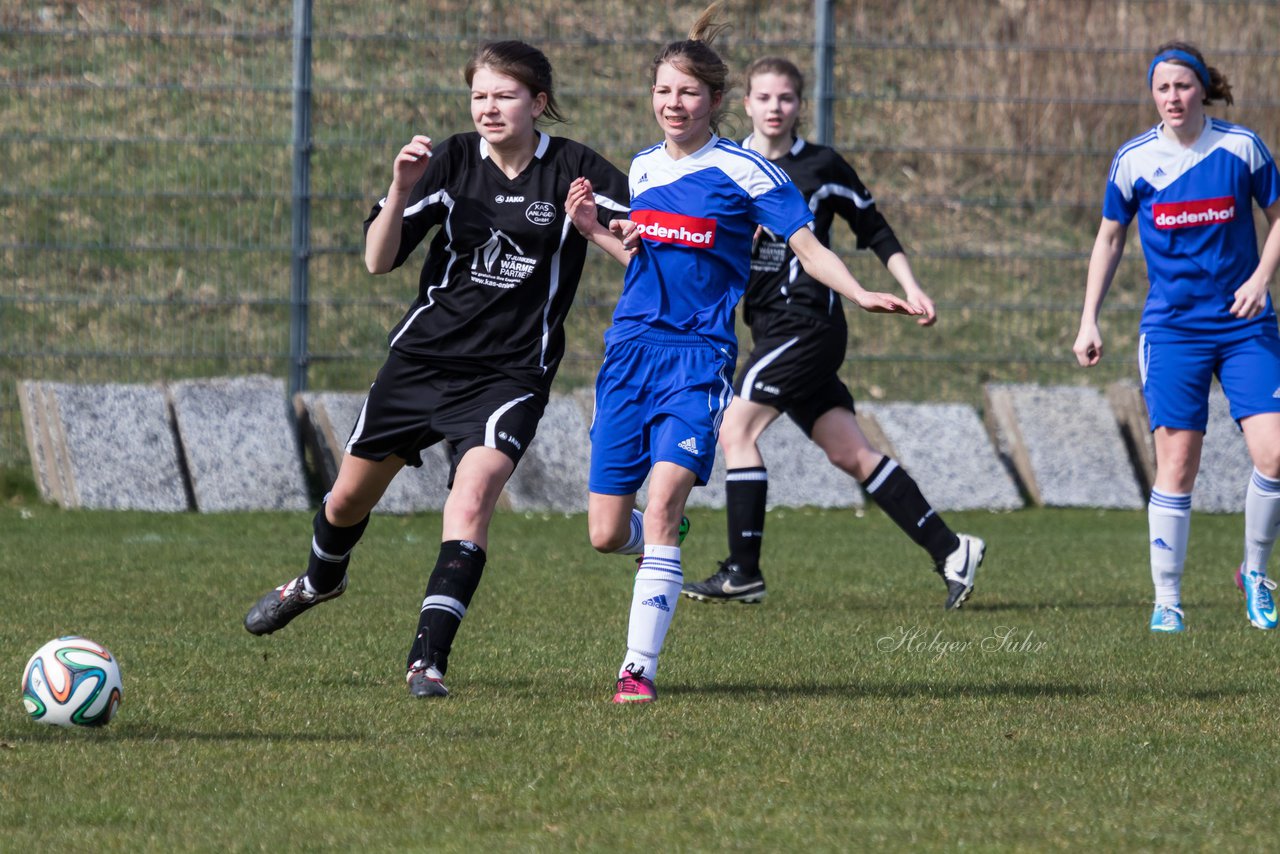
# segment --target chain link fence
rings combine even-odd
[[[529,39],[552,57],[567,124],[549,129],[592,145],[621,166],[659,136],[648,103],[648,65],[659,44],[685,35],[701,4],[442,0],[426,4],[339,0],[315,5],[309,31],[295,31],[296,2],[34,2],[0,6],[0,253],[0,468],[26,462],[15,388],[20,379],[127,382],[297,370],[310,389],[363,390],[385,354],[385,335],[416,291],[418,261],[391,276],[371,277],[363,268],[361,221],[389,184],[391,158],[415,131],[438,138],[470,128],[462,68],[474,45],[496,37]],[[1190,37],[1233,82],[1237,105],[1212,112],[1256,129],[1269,144],[1280,145],[1278,4],[1244,0],[951,0],[872,0],[814,4],[813,0],[730,0],[721,15],[733,25],[718,47],[737,70],[759,54],[783,54],[814,72],[816,12],[831,14],[830,97],[807,111],[830,105],[832,142],[852,160],[898,233],[943,319],[932,330],[894,319],[852,316],[846,376],[858,398],[979,401],[987,381],[1100,382],[1134,374],[1132,352],[1146,275],[1135,238],[1103,314],[1109,359],[1086,376],[1069,356],[1108,163],[1117,146],[1157,120],[1143,78],[1152,48],[1171,37]],[[621,276],[593,252],[571,320],[561,389],[591,383]],[[300,234],[295,223],[295,58],[302,39],[310,46],[307,216]],[[874,289],[892,289],[893,281],[870,253],[855,253],[847,232],[835,244],[859,279]],[[291,357],[291,327],[301,311],[306,320],[303,358]],[[740,137],[750,127],[738,108],[724,132]],[[299,306],[298,264],[306,270],[306,301]]]

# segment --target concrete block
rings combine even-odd
[[[19,395],[33,468],[42,497],[68,508],[119,509],[178,512],[189,509],[189,498],[163,389],[157,386],[105,384],[89,385],[27,381],[20,384]]]
[[[366,395],[358,393],[324,392],[317,393],[307,392],[295,396],[295,408],[304,424],[303,432],[317,465],[322,487],[326,491],[332,487],[348,439],[361,411]],[[442,510],[448,494],[447,484],[450,465],[442,442],[422,452],[423,465],[417,468],[405,466],[392,482],[375,508],[375,513],[402,514]]]
[[[505,490],[504,497],[505,506],[516,511],[584,512],[587,506],[589,465],[590,461],[589,416],[585,414],[581,398],[569,395],[552,394],[531,445],[525,452]]]
[[[965,404],[878,402],[859,405],[859,421],[872,444],[895,459],[915,479],[926,499],[939,511],[984,509],[1004,511],[1020,508],[1025,504],[1010,473],[1001,462],[975,409]]]
[[[1036,504],[1046,506],[1139,509],[1146,505],[1114,414],[1099,390],[1081,386],[1056,386],[1044,387],[1022,384],[989,384],[984,387],[987,422],[998,449],[1008,455],[1023,486]]]
[[[283,380],[257,376],[173,382],[168,389],[197,510],[204,512],[248,510],[307,510],[310,502],[302,468],[300,451],[289,409]]]

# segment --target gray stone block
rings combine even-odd
[[[18,382],[17,389],[25,436],[35,481],[42,499],[59,504],[63,504],[63,492],[55,455],[53,437],[51,431],[51,418],[46,405],[45,384],[39,381],[27,380]]]
[[[1246,492],[1252,475],[1253,465],[1242,432],[1231,417],[1228,400],[1215,382],[1209,398],[1209,419],[1203,444],[1200,468],[1192,495],[1193,510],[1214,513],[1235,513],[1243,511]]]
[[[1242,432],[1231,417],[1229,402],[1215,381],[1209,396],[1209,418],[1202,448],[1200,468],[1192,495],[1193,511],[1214,513],[1234,513],[1242,511],[1245,495],[1253,466]],[[1139,469],[1146,481],[1143,485],[1144,494],[1148,494],[1155,480],[1156,466],[1153,437],[1149,426],[1148,413],[1140,385],[1134,380],[1121,380],[1108,387],[1107,396],[1116,413],[1131,451],[1138,461]]]
[[[241,377],[177,382],[169,385],[169,394],[197,509],[202,512],[246,510],[306,510],[310,503],[283,381],[267,377]]]
[[[304,420],[305,431],[324,491],[330,489],[336,477],[346,443],[357,420],[366,396],[358,393],[321,392],[295,395],[295,408]],[[376,513],[401,514],[441,510],[448,495],[449,462],[442,442],[422,452],[423,466],[417,467],[405,466],[392,482],[375,508]]]
[[[996,438],[997,448],[1007,454],[1033,502],[1045,506],[1141,509],[1145,504],[1118,425],[1110,406],[1098,390],[1081,386],[1059,386],[1043,387],[1021,384],[989,384],[984,387],[988,428]]]
[[[538,427],[536,437],[524,454],[505,490],[504,499],[505,506],[516,511],[583,512],[587,506],[590,455],[589,424],[581,396],[552,394]]]
[[[825,453],[814,443],[786,416],[781,416],[769,427],[760,439],[759,447],[769,473],[768,507],[863,508],[865,499],[856,481],[830,463]],[[694,507],[718,509],[725,506],[725,466],[722,452],[717,447],[717,457],[711,478],[707,486],[693,490],[688,505]]]
[[[859,421],[872,444],[895,459],[915,479],[926,499],[938,511],[983,509],[994,510],[1011,510],[1023,507],[1024,502],[1014,481],[998,457],[975,409],[965,404],[944,404],[885,402],[859,404]]]
[[[1115,381],[1106,388],[1106,397],[1113,410],[1130,456],[1134,461],[1143,494],[1148,496],[1155,481],[1156,468],[1153,437],[1149,425],[1148,412],[1140,384],[1135,379]]]
[[[62,484],[63,506],[99,509],[181,512],[190,509],[185,480],[163,387],[140,385],[78,385],[46,383],[46,394],[51,393],[56,401],[56,431],[62,435],[60,453],[65,455],[67,476]]]
[[[119,509],[178,512],[190,509],[187,492],[163,390],[155,386],[123,385],[79,385],[28,381],[19,384],[19,396],[34,474],[42,497],[68,508]]]

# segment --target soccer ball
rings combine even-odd
[[[48,642],[35,652],[25,667],[22,683],[23,702],[30,717],[36,722],[66,727],[76,726],[89,727],[103,726],[112,719],[119,707],[122,696],[121,674],[117,661],[105,647],[80,636],[65,636]]]

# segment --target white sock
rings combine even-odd
[[[1180,583],[1183,572],[1189,536],[1191,509],[1191,494],[1169,494],[1153,489],[1148,507],[1151,574],[1155,590],[1155,605],[1180,605]]]
[[[633,673],[643,667],[645,676],[651,679],[656,677],[659,656],[678,601],[683,582],[681,566],[681,549],[677,546],[645,545],[644,558],[635,578],[628,630],[628,652],[619,673],[620,678],[629,665]]]
[[[1245,571],[1256,571],[1265,574],[1280,523],[1280,481],[1267,478],[1254,468],[1247,491],[1245,502],[1245,516],[1244,564]]]
[[[641,554],[644,547],[643,513],[637,509],[633,508],[630,517],[630,532],[628,541],[614,552],[620,554]]]

